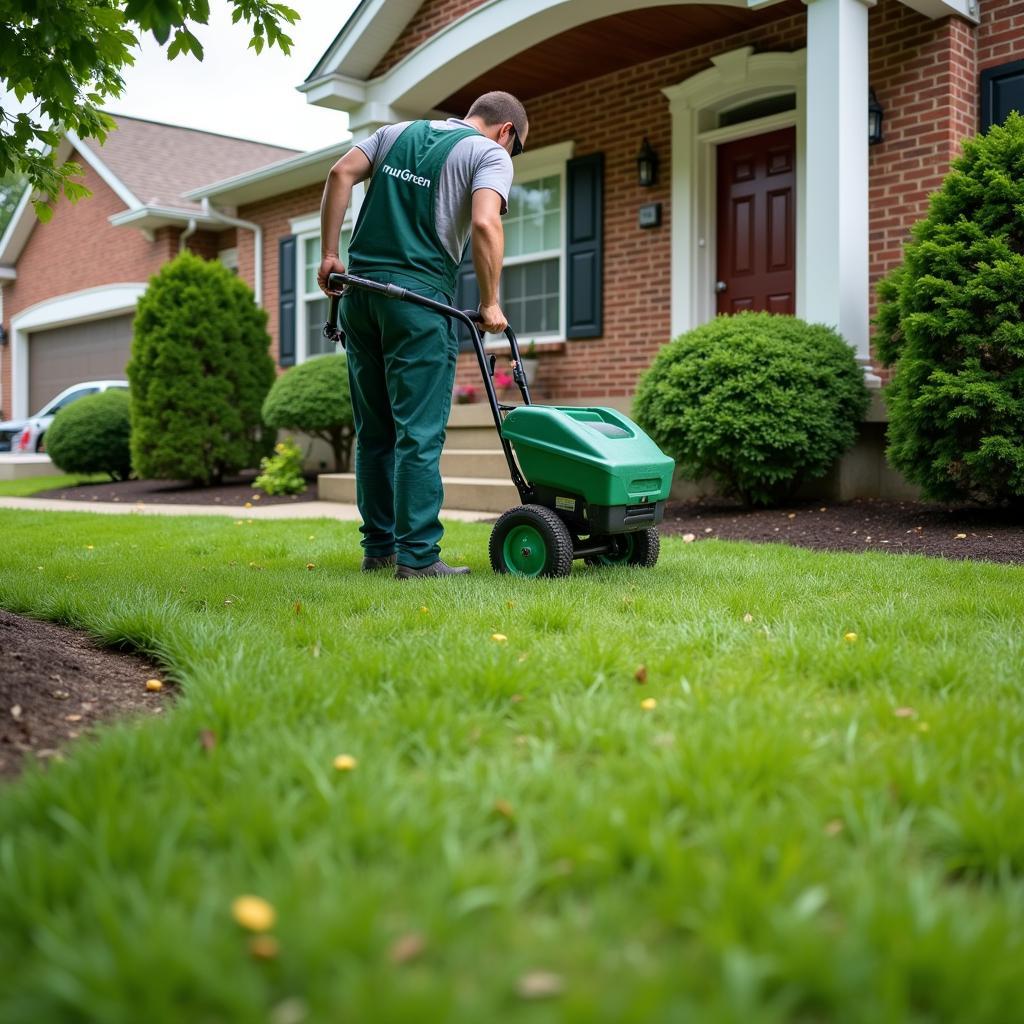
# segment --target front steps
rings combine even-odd
[[[489,407],[484,402],[468,405],[453,405],[449,419],[441,463],[445,508],[469,511],[492,512],[496,515],[520,503],[519,495],[510,479],[507,465]],[[319,474],[319,497],[323,500],[347,503],[355,503],[355,476],[351,473],[337,474]]]

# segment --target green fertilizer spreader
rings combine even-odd
[[[493,384],[495,356],[486,354],[474,310],[459,310],[401,287],[343,274],[331,274],[327,290],[340,293],[346,288],[362,288],[428,308],[468,326],[496,427],[521,504],[501,514],[492,531],[488,550],[493,571],[523,576],[568,576],[574,558],[593,565],[654,567],[659,554],[658,524],[662,519],[675,465],[632,420],[612,408],[543,406],[532,404],[516,338],[510,326],[505,332],[511,351],[512,374],[524,402],[520,405],[499,404]],[[333,296],[324,335],[330,340],[345,343],[337,322],[339,295]]]

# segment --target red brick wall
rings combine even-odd
[[[425,0],[396,41],[374,69],[370,77],[375,77],[384,73],[441,29],[482,4],[486,0]]]
[[[981,0],[982,22],[977,30],[977,63],[979,72],[993,66],[1024,58],[1024,3],[1020,0]]]
[[[932,22],[894,0],[884,0],[870,14],[870,81],[884,110],[883,142],[870,148],[870,308],[873,316],[877,307],[875,288],[879,279],[901,262],[903,246],[914,223],[927,213],[929,196],[940,186],[965,137],[978,131],[978,90],[973,29],[955,17]],[[884,382],[891,371],[876,367]]]
[[[263,304],[268,314],[268,327],[272,340],[272,355],[277,362],[279,350],[279,238],[290,234],[289,219],[319,211],[324,185],[316,184],[239,208],[238,214],[240,218],[260,224],[263,229]],[[244,229],[237,232],[237,242],[240,276],[251,285],[254,280],[254,255],[253,232]]]

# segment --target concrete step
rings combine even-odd
[[[468,449],[449,448],[447,444],[441,455],[441,472],[444,477],[500,478],[508,475],[508,466],[503,452],[500,448]]]
[[[449,476],[443,477],[444,495],[444,507],[453,509],[500,513],[520,503],[518,492],[509,479]],[[355,474],[321,474],[318,478],[320,499],[336,502],[355,503]]]
[[[481,426],[460,426],[454,427],[449,423],[446,435],[445,450],[486,449],[500,449],[500,443],[497,431],[492,422],[489,427]]]

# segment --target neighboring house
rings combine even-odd
[[[39,224],[26,192],[0,242],[0,279],[5,346],[0,347],[0,408],[8,418],[31,415],[66,387],[88,379],[122,378],[129,355],[134,307],[152,274],[184,247],[235,266],[236,227],[227,216],[182,195],[203,182],[295,156],[293,150],[116,115],[117,126],[101,149],[94,140],[80,140],[71,133],[61,142],[57,157],[79,163],[93,196],[74,204],[61,199],[49,224]]]
[[[637,378],[667,339],[724,311],[769,308],[837,326],[858,354],[871,384],[887,373],[877,368],[870,350],[874,282],[898,262],[909,227],[924,213],[962,139],[1024,104],[1024,2],[1022,0],[727,0],[720,3],[656,3],[655,0],[362,0],[301,88],[311,102],[347,112],[354,141],[385,122],[464,110],[478,93],[500,87],[523,98],[531,120],[526,152],[515,161],[516,186],[507,218],[503,304],[520,338],[542,350],[539,396],[545,401],[629,400]],[[326,349],[319,334],[327,304],[314,285],[319,260],[319,206],[326,172],[351,142],[296,156],[278,150],[250,163],[189,163],[194,180],[175,180],[177,201],[143,205],[154,190],[140,185],[128,199],[110,187],[100,200],[69,207],[62,203],[51,225],[37,227],[20,259],[11,230],[0,245],[3,318],[12,341],[4,348],[1,406],[24,404],[32,378],[36,303],[55,295],[116,281],[135,288],[179,246],[191,215],[198,230],[184,244],[212,256],[234,249],[240,276],[251,283],[267,309],[275,356],[283,368]],[[90,150],[85,163],[94,192],[102,175],[88,157],[116,171],[113,134],[103,150]],[[655,182],[641,186],[636,159],[645,138],[658,158]],[[874,94],[882,114],[882,140],[868,145],[869,97]],[[460,359],[459,382],[477,380],[477,365],[468,353]],[[460,303],[473,301],[472,271],[460,279]],[[226,213],[246,223],[236,233],[217,232]],[[130,165],[140,175],[151,163],[143,147]],[[120,227],[151,225],[153,241]],[[179,219],[157,220],[166,213],[148,207],[168,203]],[[186,132],[218,144],[255,145]],[[113,256],[125,268],[112,275],[105,264]],[[56,228],[80,217],[83,228]],[[137,293],[124,293],[121,312]]]

